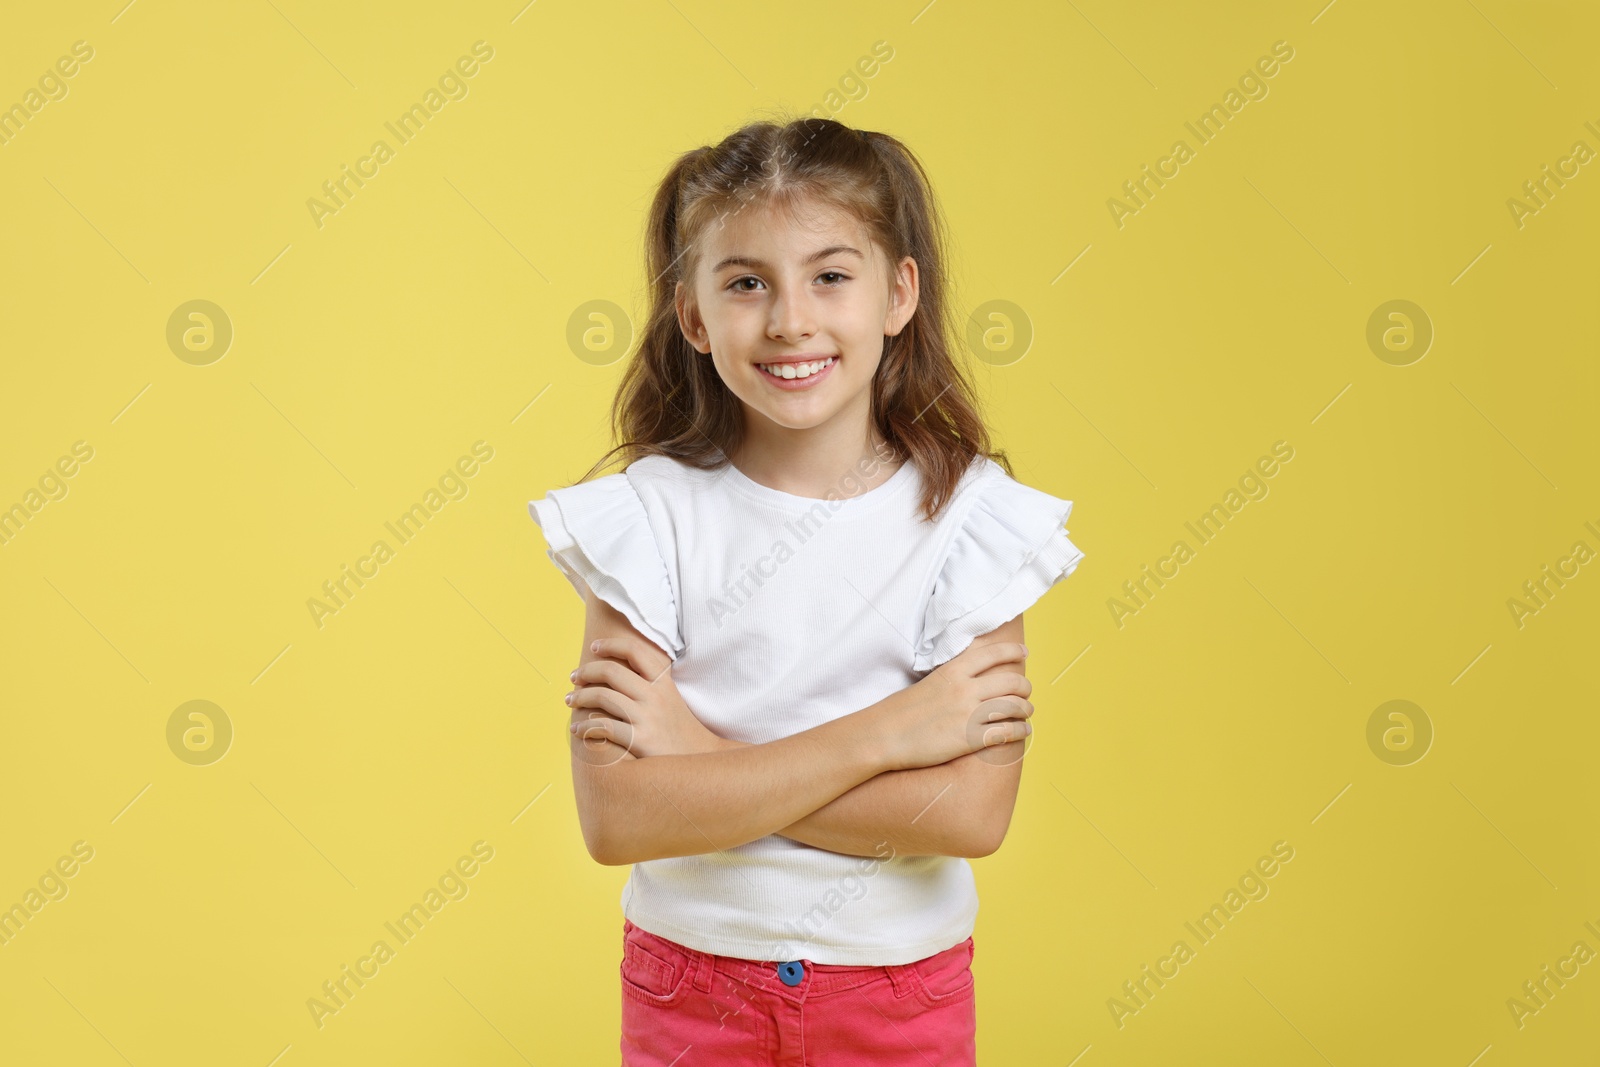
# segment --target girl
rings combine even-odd
[[[992,452],[971,384],[952,356],[943,237],[926,172],[898,139],[808,117],[782,125],[761,121],[678,158],[656,192],[648,223],[649,323],[612,406],[618,444],[579,482],[529,503],[554,562],[586,602],[585,650],[572,677],[572,768],[582,835],[597,862],[633,866],[623,893],[622,1054],[629,1065],[974,1064],[973,932],[979,903],[968,859],[996,851],[1010,822],[1031,715],[1021,614],[1083,558],[1062,527],[1073,504],[1012,480],[1004,453]],[[587,481],[618,450],[630,461],[622,472]]]

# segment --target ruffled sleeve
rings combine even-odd
[[[990,632],[1030,607],[1057,582],[1073,572],[1084,555],[1069,539],[1064,525],[1073,504],[1018,482],[995,464],[973,489],[976,496],[949,545],[935,580],[914,659],[914,670],[928,671],[961,653],[979,636]]]
[[[652,532],[642,499],[624,473],[618,473],[548,492],[544,498],[529,501],[529,512],[548,542],[547,554],[581,597],[579,578],[600,598],[621,612],[642,635],[658,644],[675,662],[683,651],[676,603],[666,564]]]

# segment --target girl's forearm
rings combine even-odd
[[[573,773],[584,837],[592,857],[607,865],[623,865],[650,859],[701,854],[735,847],[783,829],[889,768],[889,741],[900,693],[865,709],[765,745],[735,745],[695,754],[626,758],[618,745],[573,739]]]
[[[834,852],[865,857],[879,857],[886,842],[899,855],[933,855],[979,857],[992,854],[1004,838],[1016,803],[1025,743],[1018,741],[990,749],[987,753],[969,753],[941,765],[885,771],[841,795],[775,832],[797,841]],[[976,641],[1023,641],[1021,614]],[[1005,671],[1024,672],[1021,661],[990,665],[983,674]],[[717,737],[718,748],[736,748],[743,743]]]
[[[966,770],[995,770],[969,755],[942,765],[917,769],[884,771],[775,832],[780,835],[819,848],[848,855],[882,858],[885,843],[899,856],[936,855],[973,857],[984,850],[973,827],[975,819],[961,805],[971,801],[960,793]],[[718,738],[719,750],[756,747],[734,739]]]

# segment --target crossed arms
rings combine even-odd
[[[881,859],[887,845],[895,855],[988,856],[998,849],[1009,827],[1020,781],[1022,741],[993,747],[935,766],[904,770],[883,770],[855,715],[764,745],[750,745],[705,732],[697,751],[640,758],[611,741],[571,737],[573,784],[586,845],[595,860],[610,865],[721,850],[773,833],[828,851]],[[671,657],[637,632],[625,616],[585,588],[585,631],[581,664],[603,658],[591,650],[596,639],[630,638],[644,648],[641,676],[653,679],[667,670]],[[1023,641],[1022,615],[975,640],[974,644]],[[1023,662],[1010,660],[985,670],[1024,671]],[[574,724],[595,714],[592,708],[573,708]]]

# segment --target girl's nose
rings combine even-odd
[[[816,331],[815,313],[810,300],[804,296],[780,296],[774,301],[768,333],[771,337],[793,343],[811,337]]]

